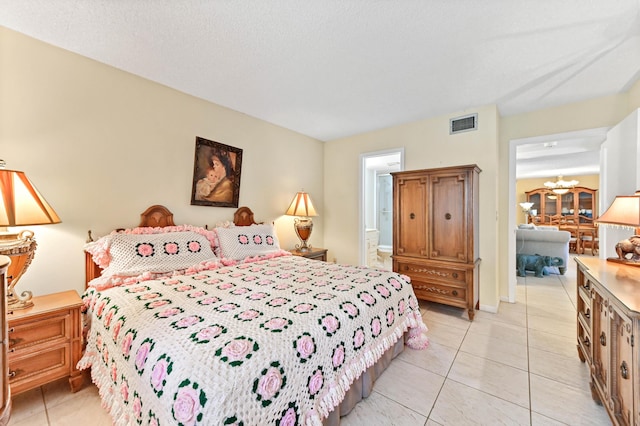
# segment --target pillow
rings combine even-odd
[[[530,230],[536,229],[536,225],[534,224],[519,224],[518,227],[520,229],[532,229]]]
[[[202,232],[187,230],[183,227],[167,227],[170,229],[160,228],[147,228],[149,233],[141,228],[117,233],[113,233],[85,246],[85,250],[92,254],[94,260],[103,270],[102,276],[135,276],[144,272],[161,273],[184,269],[208,260],[215,258],[211,245],[211,237],[206,235]]]
[[[249,257],[262,256],[281,252],[280,246],[272,224],[260,224],[262,225],[239,226],[228,228],[216,228],[220,252],[220,257],[235,260],[242,260]]]

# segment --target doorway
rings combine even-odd
[[[381,268],[391,270],[391,258],[393,235],[393,189],[391,172],[404,170],[404,148],[395,149],[361,154],[360,171],[360,218],[359,222],[360,236],[360,264],[365,266]]]
[[[507,266],[509,273],[507,298],[501,300],[515,303],[517,281],[515,260],[516,250],[514,233],[518,223],[518,215],[522,215],[521,209],[517,208],[516,180],[519,176],[516,155],[519,147],[524,145],[543,144],[554,144],[554,146],[562,147],[564,142],[568,143],[572,141],[583,139],[599,140],[601,144],[606,138],[608,128],[596,128],[584,130],[510,140],[509,147],[509,218],[508,222],[509,232]],[[581,174],[574,171],[576,170],[557,169],[558,165],[550,162],[545,166],[536,166],[541,170],[545,170],[544,174],[549,176]],[[580,167],[580,163],[574,154],[573,159],[576,167]]]

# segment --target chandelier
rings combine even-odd
[[[558,181],[554,182],[549,181],[544,183],[544,186],[551,190],[553,193],[563,195],[561,194],[566,194],[569,190],[580,182],[576,180],[566,181],[562,179],[562,176],[558,176]]]

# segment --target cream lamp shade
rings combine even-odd
[[[534,204],[535,203],[529,202],[521,202],[520,205],[524,212],[529,212],[531,208]]]
[[[23,172],[0,168],[0,226],[6,227],[19,226],[25,226],[61,223],[60,219],[54,210],[30,181]],[[25,272],[33,259],[37,245],[32,231],[24,230],[18,233],[0,233],[0,254],[11,257],[11,264],[8,269],[8,278],[7,301],[9,309],[23,309],[33,305],[31,291],[25,291],[20,295],[16,294],[15,289],[19,279]],[[0,161],[0,167],[4,164]]]
[[[285,214],[293,216],[303,216],[305,217],[316,216],[318,215],[314,207],[311,199],[308,193],[304,192],[298,192],[294,197],[290,205]]]
[[[308,193],[301,191],[296,194],[285,214],[292,216],[297,216],[294,221],[294,227],[297,235],[301,242],[301,245],[296,245],[296,249],[303,252],[308,251],[312,247],[306,242],[309,240],[313,227],[313,223],[310,217],[318,215],[315,209]]]
[[[633,195],[627,196],[616,196],[613,202],[603,215],[596,219],[595,223],[601,225],[634,229],[640,227],[640,190]],[[606,260],[636,266],[640,266],[640,235],[634,235],[628,239],[618,242],[615,247],[618,258],[609,258]]]
[[[26,176],[24,172],[11,170],[0,170],[0,190],[2,197],[0,200],[0,226],[24,226],[61,223],[61,221],[57,214]]]
[[[635,195],[627,196],[616,196],[612,204],[603,215],[596,219],[596,223],[631,228],[640,227],[640,190]]]

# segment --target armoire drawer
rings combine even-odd
[[[437,301],[441,301],[445,300],[453,302],[454,305],[464,306],[467,298],[467,288],[456,286],[431,282],[426,282],[415,279],[412,278],[412,285],[417,297]]]
[[[443,266],[437,265],[413,263],[400,261],[398,264],[398,272],[419,280],[432,282],[433,280],[452,285],[457,284],[461,286],[465,286],[467,282],[467,271],[454,268],[450,268]]]

